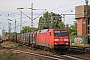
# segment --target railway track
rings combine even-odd
[[[31,56],[42,57],[42,58],[45,58],[46,60],[88,60],[88,58],[87,59],[86,58],[84,59],[84,58],[79,57],[79,54],[78,55],[76,54],[76,55],[73,54],[78,53],[78,52],[71,51],[67,53],[64,53],[64,54],[58,53],[58,52],[60,52],[59,50],[55,55],[54,54],[43,54],[44,53],[38,52],[38,50],[36,50],[37,52],[23,51],[18,49],[14,49],[14,48],[8,48],[8,47],[4,47],[0,45],[0,49],[7,49],[9,51],[14,53],[19,53],[20,54],[20,53],[26,54],[26,55],[31,55]],[[85,52],[82,52],[85,53]],[[58,54],[57,54],[58,53]],[[76,55],[77,55],[77,56]],[[78,57],[77,57],[78,56]]]
[[[65,54],[68,56],[70,56],[78,58],[85,60],[90,60],[90,55],[89,51],[80,50],[74,49],[73,49]],[[89,48],[88,50],[90,50]],[[64,54],[64,56],[65,56],[65,55]]]
[[[33,53],[25,51],[18,50],[12,49],[9,50],[12,51],[14,53],[20,53],[18,54],[23,53],[29,55],[40,57],[45,58],[48,60],[48,59],[53,60],[85,60],[83,59],[82,59],[78,57],[78,58],[74,56],[68,55],[58,55],[60,56],[56,55],[44,54],[38,53],[34,53],[33,51]]]
[[[53,60],[64,60],[66,58],[59,56],[54,55],[56,56],[52,55],[50,55],[38,53],[29,52],[16,49],[15,49],[4,47],[0,45],[0,49],[7,49],[7,51],[19,54],[23,54],[21,53],[28,55],[40,57],[45,58],[48,60],[48,59]]]
[[[1,49],[6,49],[11,52],[20,54],[21,53],[28,55],[39,57],[46,58],[48,60],[78,60],[76,59],[80,60],[84,60],[79,58],[78,58],[70,56],[71,55],[67,56],[69,55],[57,55],[47,54],[37,53],[25,51],[20,50],[11,48],[3,47],[1,46],[0,50]]]

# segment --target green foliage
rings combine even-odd
[[[77,25],[75,21],[74,24],[74,25],[69,26],[67,23],[66,27],[68,30],[71,36],[72,35],[77,35]]]
[[[43,19],[44,20],[42,16],[41,16],[39,20],[38,26],[39,25],[38,27],[41,31],[43,29],[43,25],[42,27],[43,23]]]
[[[52,12],[49,13],[48,10],[47,12],[43,14],[44,15],[40,17],[38,26],[39,30],[41,30],[45,28],[50,28],[55,27],[64,28],[64,23],[62,21],[62,16],[58,14],[56,14]]]
[[[26,27],[22,27],[22,29],[20,33],[25,33],[29,32],[38,31],[38,28],[33,28],[35,27],[32,28],[28,26],[24,26]]]
[[[59,21],[58,26],[61,28],[65,28],[64,23],[61,21]]]

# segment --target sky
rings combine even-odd
[[[16,8],[25,8],[21,11],[24,13],[28,16],[31,17],[31,10],[27,8],[31,8],[31,3],[33,3],[33,8],[36,9],[44,9],[42,10],[34,10],[33,13],[33,18],[35,18],[39,16],[39,17],[44,14],[42,13],[44,12],[46,8],[46,11],[53,12],[59,14],[75,14],[75,6],[84,5],[85,5],[85,0],[0,0],[0,27],[1,29],[5,29],[5,31],[8,31],[8,22],[11,23],[11,28],[14,28],[15,24],[14,21],[15,23],[15,19],[17,21],[16,24],[18,26],[16,30],[19,32],[20,30],[20,25],[19,27],[20,23],[20,11]],[[31,20],[28,18],[23,14],[22,15],[22,27],[25,26],[30,26],[31,24]],[[65,16],[65,20],[64,23],[67,24],[72,25],[75,18],[75,16],[69,15],[67,16]],[[37,19],[33,21],[33,23],[34,27],[38,27],[38,17]],[[8,21],[8,19],[10,19],[13,21]],[[14,30],[15,29],[10,30],[13,32]],[[90,2],[89,3],[90,5]]]

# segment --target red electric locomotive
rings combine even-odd
[[[36,45],[37,45],[50,48],[51,49],[65,49],[70,47],[70,41],[69,34],[67,30],[68,29],[57,29],[51,28],[53,29],[47,29],[41,30],[38,34],[37,32],[37,36]]]

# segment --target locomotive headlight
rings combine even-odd
[[[69,44],[67,43],[66,43],[67,45]]]
[[[59,39],[55,39],[54,41],[59,41]]]
[[[64,39],[64,41],[68,41],[68,39]]]
[[[53,43],[56,45],[57,45],[57,43]]]

